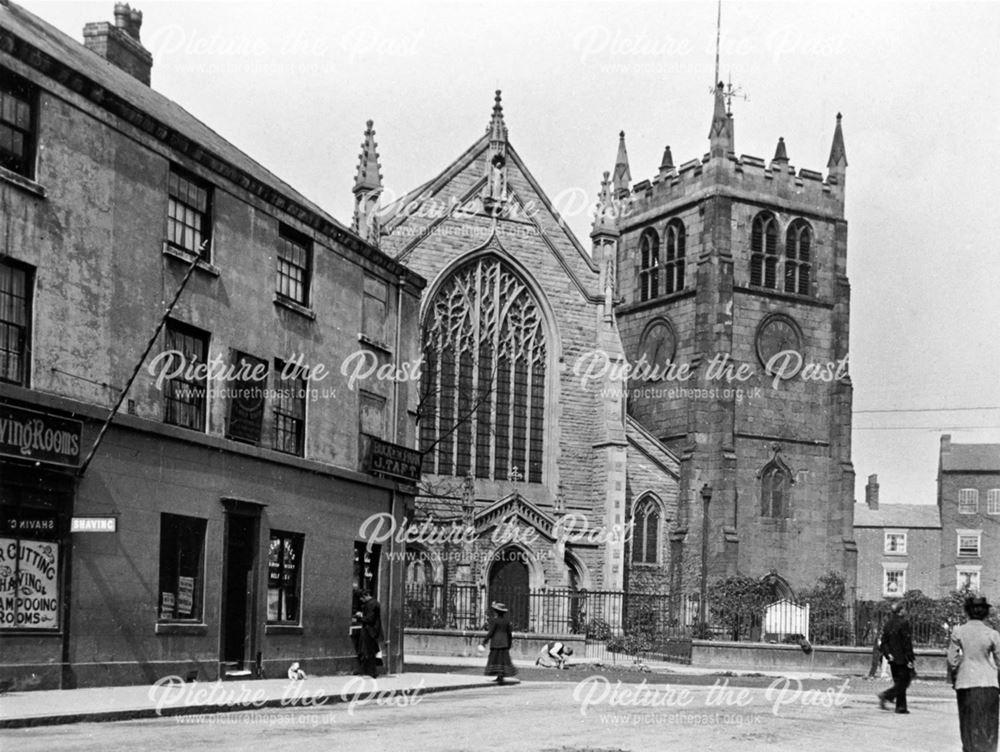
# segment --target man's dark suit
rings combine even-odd
[[[880,701],[885,702],[895,701],[896,713],[908,713],[906,691],[910,683],[915,659],[909,622],[903,615],[893,614],[883,629],[881,645],[881,652],[889,660],[894,686],[879,695]]]

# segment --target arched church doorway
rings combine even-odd
[[[506,549],[496,554],[489,570],[489,602],[500,601],[506,604],[509,610],[508,614],[512,627],[517,630],[526,630],[529,623],[529,570],[524,554],[519,549]]]

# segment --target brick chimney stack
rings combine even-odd
[[[140,33],[143,17],[142,11],[132,8],[126,3],[119,2],[114,5],[114,24],[107,22],[92,22],[85,25],[83,32],[85,46],[146,85],[150,84],[151,69],[153,64],[152,55],[140,42]]]
[[[877,474],[873,474],[868,477],[868,481],[865,488],[866,503],[869,508],[873,510],[878,510],[879,506],[879,487]]]

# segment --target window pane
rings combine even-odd
[[[272,531],[269,544],[268,569],[267,621],[272,622],[299,623],[299,614],[301,583],[301,556],[304,536],[300,534],[284,533]]]
[[[170,514],[161,514],[158,616],[159,620],[200,620],[202,607],[204,543],[206,520]]]

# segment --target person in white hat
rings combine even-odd
[[[504,603],[494,602],[490,605],[495,614],[490,621],[487,633],[480,646],[484,649],[489,642],[490,651],[484,675],[495,676],[497,684],[503,684],[506,677],[513,677],[518,673],[510,658],[510,651],[513,641],[511,624],[507,616],[508,609]]]

